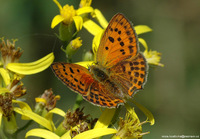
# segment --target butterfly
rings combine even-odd
[[[74,91],[81,95],[84,99],[93,104],[104,107],[113,108],[117,107],[122,104],[126,103],[126,101],[132,97],[138,90],[142,89],[146,81],[148,68],[147,62],[144,56],[139,50],[139,44],[138,40],[137,35],[131,23],[125,18],[123,14],[119,13],[112,18],[107,27],[103,35],[96,53],[96,63],[86,68],[77,64],[70,63],[56,62],[51,65],[51,67],[55,75],[67,86]]]

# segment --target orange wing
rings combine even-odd
[[[52,69],[55,75],[66,85],[71,89],[78,93],[82,95],[84,99],[92,103],[93,104],[100,106],[109,107],[116,107],[120,104],[125,102],[124,101],[114,96],[110,93],[106,91],[105,87],[97,81],[93,79],[93,78],[88,70],[84,67],[76,64],[64,63],[59,62],[57,63],[53,63],[51,66]]]
[[[136,91],[142,89],[146,81],[147,76],[148,66],[146,60],[142,54],[141,53],[137,53],[139,54],[135,57],[122,61],[115,65],[109,70],[111,70],[110,77],[111,78],[118,84],[123,91],[123,92],[129,96],[130,96],[134,95]]]
[[[97,59],[98,64],[108,68],[123,60],[137,55],[139,47],[138,46],[138,41],[137,36],[133,27],[131,24],[122,14],[118,13],[113,17],[109,23],[109,24],[105,31],[101,41],[100,44],[100,45],[97,51]]]

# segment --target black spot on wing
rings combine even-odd
[[[114,43],[114,38],[109,36],[108,38],[110,42]]]
[[[120,42],[120,44],[123,48],[124,45],[124,42]]]
[[[73,69],[70,67],[69,68],[71,73],[74,73]]]

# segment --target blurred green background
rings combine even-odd
[[[200,0],[100,0],[93,0],[92,7],[100,9],[108,21],[118,12],[122,13],[131,21],[136,25],[147,25],[153,29],[153,32],[144,34],[139,36],[146,40],[150,49],[155,50],[162,53],[162,57],[161,61],[165,66],[164,68],[158,67],[150,68],[148,77],[148,81],[145,86],[145,89],[141,91],[136,95],[135,100],[149,109],[155,117],[155,125],[151,126],[147,124],[143,127],[143,132],[150,131],[151,133],[142,137],[145,139],[153,139],[162,138],[162,135],[200,135],[200,61],[200,45]],[[57,6],[50,0],[34,0],[30,1],[24,0],[17,1],[11,0],[0,0],[0,37],[4,37],[7,39],[18,38],[16,45],[22,48],[24,52],[20,62],[30,62],[38,59],[53,51],[56,57],[55,61],[65,61],[65,55],[60,49],[60,42],[55,36],[57,28],[51,30],[50,25],[53,17],[59,13]],[[56,106],[66,111],[73,106],[76,98],[76,94],[72,92],[57,79],[53,74],[50,68],[38,74],[27,76],[23,79],[24,84],[27,90],[26,98],[30,105],[35,106],[34,98],[43,93],[45,89],[53,88],[54,93],[60,95],[61,99]],[[83,51],[91,49],[92,37],[84,28],[79,35],[83,40],[83,45],[79,51],[74,56],[74,62],[81,61]],[[85,106],[84,112],[90,114],[95,117],[99,116],[100,110],[96,107],[84,101],[82,106]],[[71,0],[62,0],[58,1],[63,5],[67,3],[78,5],[79,1]],[[141,120],[145,120],[145,116],[136,108]],[[23,137],[24,133],[20,135]]]

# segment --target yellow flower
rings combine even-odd
[[[96,138],[107,135],[117,133],[117,130],[112,128],[108,128],[115,113],[116,109],[105,109],[96,123],[93,129],[88,130],[81,133],[75,136],[73,139],[90,138]],[[70,137],[70,132],[65,133],[62,137],[64,138],[65,136],[65,138]],[[72,127],[76,129],[78,127]]]
[[[85,133],[91,126],[94,120],[90,120],[88,119],[89,115],[83,115],[85,114],[81,111],[84,109],[77,109],[73,112],[69,111],[65,114],[62,110],[56,109],[55,113],[60,115],[63,117],[65,117],[64,121],[58,126],[60,127],[55,128],[55,130],[54,131],[50,130],[51,131],[47,130],[36,128],[38,129],[33,129],[29,131],[26,133],[26,137],[33,136],[41,137],[50,139],[59,138],[63,138],[63,139],[67,138],[71,138],[77,134],[81,132]],[[72,132],[74,134],[69,134]],[[53,111],[55,108],[52,110]],[[73,126],[75,127],[72,127]],[[52,136],[49,136],[50,135]],[[62,137],[59,137],[60,136]]]
[[[80,40],[80,37],[77,37],[77,38],[71,41],[71,46],[75,49],[77,49],[81,47],[82,45],[82,40]]]
[[[112,139],[123,138],[133,138],[133,137],[137,138],[149,133],[149,132],[142,133],[142,125],[145,123],[150,122],[152,126],[153,125],[155,121],[154,122],[154,118],[151,112],[144,107],[138,103],[134,101],[134,104],[147,116],[147,120],[141,123],[137,115],[134,110],[134,108],[132,108],[128,105],[126,105],[127,111],[127,113],[124,121],[121,117],[120,122],[120,124],[118,128],[118,130],[113,128],[107,127],[110,125],[114,115],[116,111],[116,109],[105,109],[98,120],[94,128],[79,134],[74,137],[73,139],[88,138],[99,138],[99,137],[111,134],[115,134]],[[61,136],[64,138],[70,137],[70,132],[68,132]]]
[[[56,107],[56,103],[59,99],[60,101],[60,96],[58,95],[55,96],[53,93],[53,92],[51,88],[46,90],[45,90],[43,94],[42,93],[41,97],[35,98],[36,104],[35,108],[35,112],[44,116],[48,112]]]
[[[76,10],[75,10],[73,6],[69,6],[67,3],[66,5],[62,7],[58,1],[57,0],[53,0],[56,4],[58,7],[60,11],[60,14],[55,16],[53,19],[51,24],[51,28],[53,28],[57,25],[62,22],[67,25],[71,24],[74,20],[74,22],[76,26],[77,31],[78,31],[82,28],[83,20],[81,16],[82,14],[89,13],[93,11],[93,8],[88,6],[85,7],[85,6]]]
[[[37,114],[30,109],[22,108],[15,107],[14,110],[16,112],[21,115],[33,120],[40,125],[46,128],[51,131],[55,131],[56,129],[52,121],[52,114],[55,113],[61,113],[62,116],[62,110],[61,110],[57,108],[52,109],[54,110],[49,111],[48,116],[46,114],[46,117],[43,117]]]
[[[18,127],[17,128],[16,117],[14,115],[14,110],[16,113],[15,109],[16,107],[12,104],[15,103],[19,104],[20,107],[27,110],[31,110],[29,106],[26,103],[12,99],[16,96],[11,92],[7,92],[5,93],[1,93],[0,96],[0,128],[3,120],[4,131],[9,134],[11,134],[15,133]],[[23,116],[22,115],[22,119],[26,120],[28,118]]]
[[[81,41],[80,37],[76,37],[78,38],[71,40],[69,44],[67,45],[66,49],[61,48],[66,54],[68,62],[72,63],[71,62],[72,56],[75,54],[82,45],[82,39]]]
[[[146,41],[144,39],[140,38],[139,39],[140,43],[145,47],[145,51],[143,53],[145,57],[147,60],[148,64],[150,64],[158,66],[164,67],[164,64],[160,63],[159,64],[161,57],[161,53],[160,53],[156,51],[151,51],[153,50],[148,51],[148,47]]]
[[[1,101],[5,101],[4,105],[0,105],[0,124],[3,116],[5,117],[10,116],[12,117],[13,111],[17,112],[16,109],[17,111],[18,109],[18,113],[23,114],[24,110],[22,113],[19,112],[20,111],[19,108],[16,108],[12,106],[13,104],[11,103],[15,102],[20,103],[20,104],[24,102],[13,100],[25,94],[26,90],[24,89],[23,88],[23,83],[19,84],[19,80],[17,78],[13,77],[12,77],[8,74],[8,70],[3,69],[5,68],[0,68],[0,71],[4,81],[4,87],[1,87],[0,90],[0,96],[5,96],[7,94],[12,95],[12,99],[6,99],[11,97],[3,97]],[[44,57],[44,58],[32,63],[8,63],[6,67],[10,70],[16,74],[25,74],[23,75],[33,74],[41,71],[45,69],[52,63],[54,58],[53,54],[49,54],[51,55],[47,57],[49,58]],[[29,109],[25,109],[26,113],[31,115],[33,112],[28,111],[31,109],[27,108]],[[8,101],[9,103],[10,104],[8,108]],[[12,82],[11,80],[10,78],[12,78]],[[7,109],[9,108],[13,108],[11,109]],[[4,107],[5,104],[5,109]],[[15,131],[14,129],[13,132]],[[23,105],[25,105],[24,103]],[[24,108],[26,108],[25,106]],[[13,119],[12,121],[14,121]],[[43,121],[42,119],[41,121]],[[10,130],[9,128],[8,130]],[[20,77],[21,79],[21,76]],[[8,114],[10,115],[7,115]]]
[[[83,132],[75,136],[73,139],[90,138],[95,138],[111,134],[117,133],[117,130],[112,128],[108,128],[109,125],[115,113],[115,109],[105,109],[104,111],[97,122],[94,128]],[[26,134],[26,138],[30,136],[34,136],[46,138],[51,139],[57,138],[60,139],[71,138],[71,134],[70,136],[71,131],[78,131],[82,128],[83,128],[85,123],[84,122],[75,126],[70,130],[64,134],[60,135],[58,132],[52,133],[54,132],[43,129],[33,129],[27,132]],[[77,118],[77,116],[71,115],[67,116],[69,117],[70,116],[73,118]],[[56,129],[59,130],[59,127]],[[69,112],[68,114],[70,114]],[[71,122],[73,122],[72,120]],[[74,122],[73,124],[75,124]],[[69,120],[70,122],[70,119]]]
[[[22,96],[25,95],[26,91],[23,87],[23,83],[20,80],[26,75],[34,74],[40,72],[44,70],[50,66],[54,59],[54,56],[52,52],[48,55],[34,62],[30,63],[18,63],[22,53],[20,48],[15,49],[15,41],[17,40],[13,40],[11,43],[8,39],[6,44],[2,38],[2,42],[0,44],[1,59],[0,72],[0,127],[1,125],[2,118],[3,120],[4,126],[6,130],[5,131],[10,134],[14,133],[17,129],[16,120],[14,115],[14,111],[21,114],[22,115],[22,119],[27,120],[27,119],[31,120],[29,114],[34,115],[30,107],[25,103],[21,101],[15,100]],[[19,104],[20,108],[14,106],[13,103],[15,103]],[[24,112],[26,113],[24,116]],[[44,124],[44,126],[48,126],[46,125]]]
[[[59,115],[63,117],[65,116],[65,111],[64,113],[61,109],[55,108],[54,108],[46,113],[47,114],[43,117],[36,113],[32,111],[30,107],[24,102],[19,101],[15,100],[12,100],[12,102],[18,104],[19,106],[20,107],[15,107],[13,108],[15,112],[21,115],[22,115],[22,119],[25,120],[32,120],[39,124],[40,125],[44,127],[48,130],[50,131],[48,132],[54,132],[56,129],[52,120],[53,114],[55,114]],[[30,132],[37,135],[38,136],[42,135],[45,133],[43,132],[42,132],[38,134],[37,132],[33,132],[31,129]],[[31,136],[30,133],[29,136]],[[50,133],[49,135],[51,135]],[[52,137],[54,137],[53,135]]]
[[[146,121],[141,123],[140,122],[139,118],[138,117],[133,108],[131,110],[130,108],[126,114],[125,119],[124,121],[121,117],[119,123],[118,131],[114,137],[112,139],[118,138],[118,137],[123,139],[134,138],[141,138],[144,134],[148,134],[150,132],[142,133],[142,124],[146,123]]]
[[[135,102],[133,103],[136,104],[140,110],[142,110],[147,117],[147,120],[141,123],[137,115],[134,110],[134,109],[127,105],[126,104],[127,112],[125,119],[126,120],[120,119],[120,125],[118,129],[119,130],[112,128],[108,127],[111,123],[111,121],[116,111],[116,109],[105,109],[100,117],[96,123],[96,124],[93,129],[90,129],[81,133],[81,132],[74,137],[72,138],[74,139],[87,138],[87,139],[94,138],[98,138],[105,135],[114,134],[113,139],[119,138],[120,137],[124,138],[133,137],[140,137],[148,133],[150,132],[148,132],[142,133],[142,128],[141,126],[145,123],[150,122],[152,126],[154,124],[154,120],[153,116],[150,111],[149,111],[141,105]],[[46,129],[39,129],[41,128],[33,129],[31,130],[26,133],[26,138],[30,136],[34,136],[39,137],[51,139],[60,139],[71,138],[71,131],[78,131],[81,129],[83,130],[85,126],[84,127],[85,122],[81,122],[81,124],[79,124],[71,128],[71,130],[67,131],[62,128],[61,130],[60,127],[54,128],[54,131]],[[74,119],[68,119],[68,121],[74,124],[76,124],[72,121],[75,120],[78,116],[72,114],[68,112],[68,118],[73,117],[71,118],[76,118]],[[55,109],[55,113],[60,115],[64,118],[65,113],[61,110],[54,108],[52,111]],[[59,132],[64,133],[62,132],[67,132],[64,134],[60,134]],[[77,115],[82,115],[81,113]],[[37,122],[41,124],[43,123]],[[80,116],[83,117],[85,116]],[[62,124],[61,125],[63,128]]]
[[[25,120],[29,120],[31,119],[50,130],[54,130],[55,129],[54,125],[52,121],[52,110],[55,114],[56,111],[60,111],[52,108],[56,108],[55,107],[56,100],[57,100],[61,97],[57,96],[55,96],[51,94],[50,93],[50,98],[46,103],[46,105],[45,110],[49,110],[45,114],[46,117],[45,118],[33,112],[32,111],[28,104],[27,104],[24,102],[18,100],[14,100],[16,99],[23,95],[24,95],[26,90],[22,88],[23,83],[18,85],[18,83],[19,81],[15,79],[14,81],[10,83],[6,89],[0,91],[0,127],[1,125],[2,118],[4,122],[5,131],[9,133],[10,134],[14,133],[17,129],[16,120],[14,115],[14,111],[22,115],[22,119]],[[19,105],[19,108],[12,104],[15,103]]]

